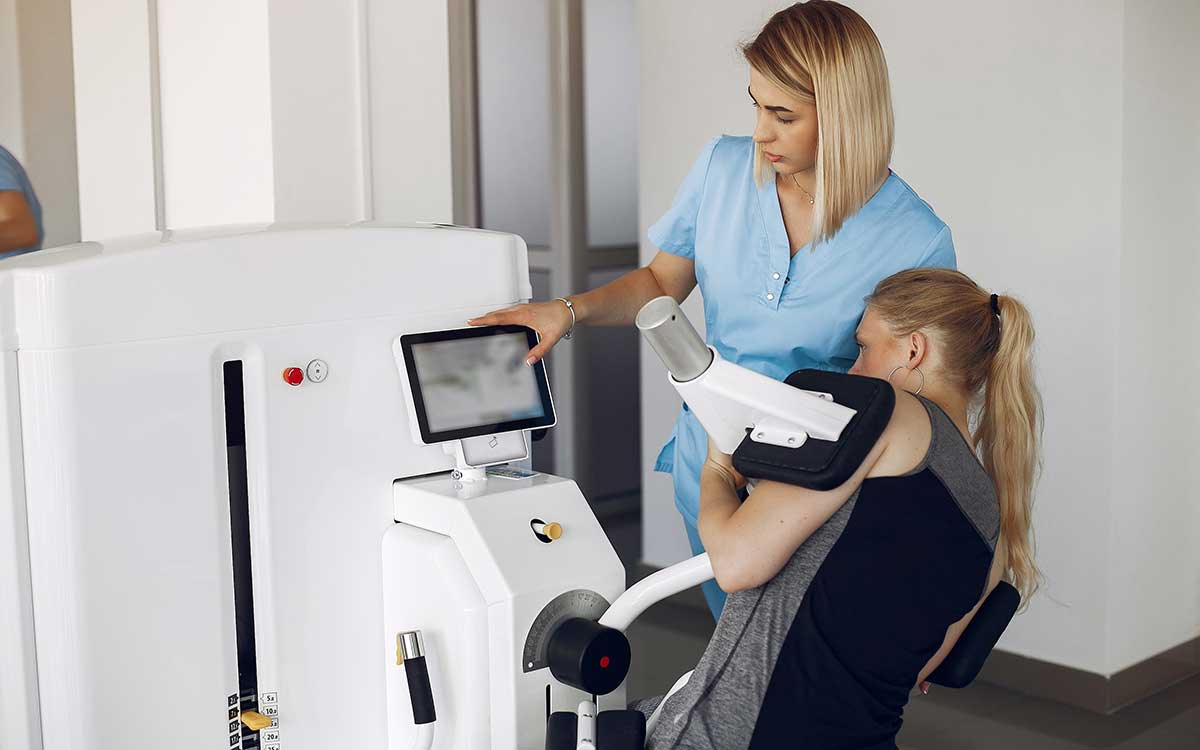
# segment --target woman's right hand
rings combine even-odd
[[[543,358],[564,335],[571,329],[573,318],[571,312],[560,299],[543,302],[524,303],[493,311],[467,321],[468,325],[474,326],[493,325],[521,325],[531,328],[537,332],[540,338],[538,345],[531,349],[526,360],[526,365],[531,365]]]

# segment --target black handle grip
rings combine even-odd
[[[432,723],[436,720],[436,716],[427,663],[425,656],[409,658],[404,661],[405,672],[408,684],[414,720],[415,724],[420,725]]]

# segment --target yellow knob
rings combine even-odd
[[[563,527],[557,522],[546,523],[544,527],[543,534],[551,540],[557,540],[563,535]]]
[[[255,711],[248,710],[242,712],[240,715],[241,722],[252,731],[260,731],[271,726],[272,720]]]

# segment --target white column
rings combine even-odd
[[[100,239],[149,232],[155,229],[155,170],[151,112],[151,43],[147,0],[72,0],[76,128],[78,155],[80,224],[83,239]]]
[[[270,51],[266,0],[157,0],[158,47],[161,112],[163,195],[166,226],[174,229],[254,222],[270,222],[274,216],[274,163],[272,147]]]
[[[451,126],[448,6],[446,2],[398,3],[391,0],[367,0],[369,29],[369,76],[370,190],[372,198],[372,218],[383,221],[422,221],[451,222],[454,214],[451,151]]]
[[[372,215],[367,202],[367,143],[365,125],[364,56],[366,52],[362,1],[331,3],[324,0],[268,0],[271,71],[275,204],[277,222],[356,221]]]

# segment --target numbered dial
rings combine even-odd
[[[522,667],[523,672],[530,672],[547,667],[547,647],[550,636],[559,625],[568,619],[578,617],[597,621],[611,605],[603,596],[593,591],[582,589],[576,589],[559,595],[546,605],[535,619],[527,636],[523,650]]]

